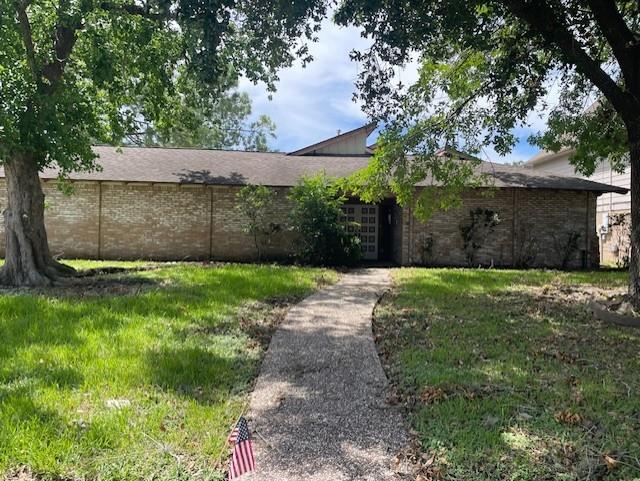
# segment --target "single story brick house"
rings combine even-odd
[[[52,252],[68,258],[190,260],[248,260],[256,257],[252,240],[244,233],[236,207],[236,194],[246,184],[261,184],[272,187],[277,193],[272,221],[285,224],[291,208],[288,192],[303,176],[323,171],[330,177],[346,176],[366,166],[372,152],[365,142],[375,126],[367,125],[288,154],[213,150],[95,146],[102,168],[100,172],[72,174],[75,193],[67,197],[56,188],[56,171],[44,171],[41,176],[46,197],[46,223]],[[554,175],[521,167],[484,163],[480,169],[489,175],[491,185],[470,190],[464,194],[462,208],[436,213],[425,224],[417,219],[409,206],[401,207],[390,197],[372,206],[353,199],[344,206],[345,218],[358,222],[364,258],[406,265],[426,263],[445,266],[467,265],[459,226],[474,208],[491,209],[503,219],[476,255],[477,263],[498,266],[520,265],[525,254],[531,266],[558,267],[562,261],[562,245],[569,233],[578,233],[578,244],[567,266],[572,268],[595,267],[600,262],[595,227],[597,197],[608,192],[625,193],[626,189],[578,178]],[[273,258],[289,257],[294,251],[295,238],[286,230],[274,235],[264,254]],[[3,175],[0,168],[0,209],[6,198]],[[4,249],[4,234],[0,225],[0,256]],[[417,185],[418,190],[428,184],[424,182]]]

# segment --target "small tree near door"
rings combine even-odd
[[[340,219],[343,215],[342,207],[346,199],[339,185],[331,181],[323,173],[314,176],[304,177],[291,191],[289,198],[293,201],[294,205],[290,215],[290,229],[298,235],[298,257],[302,262],[317,265],[353,265],[361,259],[361,247],[360,240],[353,234],[348,232],[346,226]]]
[[[242,226],[243,231],[251,235],[253,239],[256,250],[258,262],[262,259],[262,248],[269,243],[270,236],[281,230],[280,224],[275,223],[270,220],[273,212],[273,202],[276,194],[274,190],[262,185],[249,185],[244,187],[238,192],[237,197],[238,203],[237,207],[244,222]]]

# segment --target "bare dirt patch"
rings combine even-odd
[[[559,300],[566,303],[568,308],[581,307],[585,309],[598,320],[623,326],[632,327],[640,327],[640,312],[633,307],[625,288],[602,288],[594,286],[584,285],[569,286],[552,284],[530,289],[533,294],[543,303],[557,305]]]
[[[54,286],[32,288],[22,287],[6,287],[0,286],[0,295],[32,295],[61,298],[75,297],[80,298],[104,296],[114,296],[137,295],[144,291],[159,285],[158,281],[137,275],[136,273],[158,269],[158,266],[147,266],[127,268],[106,266],[100,268],[81,270],[77,276],[63,279]]]
[[[291,296],[283,296],[270,298],[260,301],[249,302],[240,307],[235,315],[226,322],[220,323],[214,326],[193,326],[187,329],[192,334],[228,334],[237,329],[247,334],[251,339],[252,347],[266,349],[274,332],[283,320],[291,307],[300,301],[301,297]]]
[[[551,301],[555,304],[559,300],[574,305],[582,304],[586,306],[590,302],[594,300],[603,300],[626,295],[626,289],[622,287],[618,288],[603,288],[591,285],[546,284],[540,287],[531,287],[530,292],[534,294],[541,301]]]

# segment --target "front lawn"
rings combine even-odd
[[[599,295],[609,288],[624,289],[626,272],[565,273],[537,271],[440,269],[399,269],[394,271],[395,289],[377,308],[374,327],[377,343],[396,392],[391,399],[405,408],[421,445],[424,479],[481,480],[525,480],[640,479],[640,329],[617,327],[593,320],[584,306],[589,295]]]
[[[305,296],[321,284],[337,280],[334,272],[320,269],[226,264],[222,265],[169,265],[155,270],[105,275],[85,279],[78,285],[29,293],[22,291],[0,291],[0,476],[53,479],[168,479],[221,479],[220,463],[226,455],[224,443],[231,424],[242,411],[274,323],[284,312],[284,305]],[[76,262],[78,268],[102,267],[100,263]]]

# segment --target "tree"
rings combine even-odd
[[[271,235],[281,230],[281,226],[270,221],[273,210],[273,203],[276,192],[268,187],[263,185],[247,185],[240,190],[237,195],[238,202],[237,207],[241,216],[244,221],[243,230],[253,237],[254,243],[256,249],[258,262],[262,257],[262,247],[267,241]]]
[[[360,189],[365,196],[374,197],[390,187],[404,203],[413,200],[415,180],[429,175],[449,188],[442,189],[435,203],[447,206],[466,180],[472,177],[474,159],[433,155],[441,148],[450,147],[474,154],[491,143],[500,154],[508,153],[517,141],[513,129],[527,124],[527,116],[536,108],[549,109],[544,100],[551,91],[559,90],[559,102],[551,111],[548,132],[533,139],[543,146],[555,149],[567,144],[579,146],[572,163],[583,173],[592,173],[598,157],[610,157],[615,168],[630,162],[632,201],[632,250],[630,266],[630,293],[640,307],[640,3],[636,0],[428,0],[417,2],[402,0],[343,0],[335,15],[338,24],[359,26],[372,43],[367,51],[353,52],[352,57],[362,63],[358,94],[370,116],[385,122],[386,128]],[[395,81],[396,67],[417,56],[420,61],[419,79],[407,88]],[[587,116],[583,111],[595,101],[595,105]],[[323,0],[310,0],[310,10]],[[433,195],[433,190],[425,190],[425,196]]]
[[[278,68],[290,64],[296,56],[309,61],[307,48],[300,39],[313,37],[313,28],[290,21],[298,7],[297,2],[281,2],[276,9],[271,2],[224,0],[61,0],[54,2],[39,0],[0,0],[0,162],[3,166],[9,196],[4,215],[6,237],[5,263],[0,272],[0,283],[16,285],[46,285],[74,271],[51,258],[44,223],[44,197],[38,178],[39,171],[46,167],[57,168],[63,178],[73,171],[97,169],[98,165],[91,147],[92,142],[119,144],[127,133],[133,132],[140,117],[167,130],[175,123],[171,101],[190,92],[199,99],[216,99],[243,75],[254,82],[263,81],[273,90]],[[324,14],[324,8],[310,6],[305,12],[306,17],[318,19]]]
[[[252,111],[251,100],[246,92],[233,91],[229,93],[220,94],[217,98],[196,98],[192,95],[175,96],[165,108],[172,109],[172,121],[169,125],[161,122],[151,123],[142,118],[137,121],[137,131],[126,135],[126,141],[140,146],[162,146],[219,149],[239,149],[253,151],[267,151],[269,139],[275,138],[275,124],[267,115],[261,115],[254,121],[248,121]]]
[[[315,265],[351,265],[357,262],[361,256],[360,242],[356,236],[347,232],[347,226],[340,220],[344,215],[342,209],[345,199],[339,183],[331,182],[323,173],[303,178],[299,183],[291,189],[290,197],[294,204],[290,217],[291,230],[299,235],[298,250],[298,255],[303,262]]]

